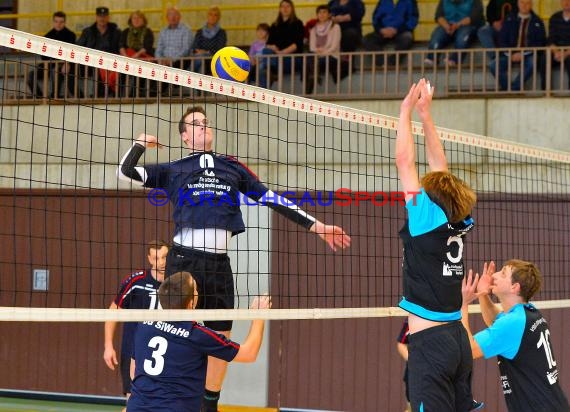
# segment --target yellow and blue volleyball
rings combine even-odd
[[[250,66],[249,56],[244,51],[237,47],[229,46],[221,49],[217,52],[214,55],[211,62],[211,68],[213,76],[224,79],[242,82],[246,80],[249,74]]]

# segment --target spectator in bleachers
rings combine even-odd
[[[254,82],[256,78],[256,67],[258,60],[257,56],[261,55],[263,50],[266,46],[269,35],[269,25],[266,23],[259,23],[256,29],[256,40],[250,45],[249,49],[248,54],[250,61],[251,68],[250,70],[249,81]]]
[[[121,32],[117,24],[110,22],[109,7],[96,7],[96,22],[84,29],[77,42],[78,45],[110,53],[119,54],[119,48]],[[108,77],[109,71],[100,69],[96,71],[97,75],[95,76],[94,72],[90,70],[90,75],[94,76],[97,84],[96,93],[96,97],[105,97],[107,85],[108,87],[108,95],[113,96],[117,91],[117,84],[110,82]]]
[[[478,38],[482,46],[487,49],[493,49],[497,47],[498,36],[506,17],[509,13],[518,11],[516,0],[490,0],[486,8],[486,15],[488,23],[481,27],[477,33]],[[489,50],[488,55],[490,59],[496,58],[495,52]]]
[[[549,22],[549,30],[548,45],[550,46],[553,60],[553,65],[558,66],[562,64],[566,73],[567,73],[569,83],[570,85],[570,0],[561,0],[561,5],[562,9],[551,16]],[[566,47],[565,51],[560,48]]]
[[[128,20],[128,27],[122,32],[120,40],[120,54],[126,56],[134,58],[147,59],[154,57],[154,35],[152,31],[148,26],[148,22],[145,15],[139,10],[132,12]]]
[[[266,46],[262,51],[262,56],[259,63],[259,74],[260,72],[259,84],[262,88],[270,86],[270,81],[277,76],[278,71],[279,59],[266,57],[266,56],[299,53],[303,53],[303,45],[304,29],[303,22],[296,15],[294,5],[292,0],[281,0],[277,20],[270,26],[269,35]],[[282,69],[283,74],[287,74],[299,69],[301,65],[298,58],[294,61],[292,57],[284,57],[281,61],[283,66]],[[267,72],[268,66],[270,69],[269,79]]]
[[[194,37],[190,27],[185,24],[180,22],[181,18],[180,11],[173,7],[167,8],[166,16],[168,25],[160,31],[156,48],[155,55],[161,64],[181,68],[186,68],[188,64],[183,61],[182,59],[190,56]]]
[[[315,81],[315,64],[317,72],[317,82],[320,83],[320,76],[326,73],[328,63],[328,70],[332,77],[333,81],[337,82],[338,66],[338,55],[340,51],[341,35],[340,26],[333,21],[328,5],[324,4],[317,7],[316,12],[317,18],[317,22],[310,32],[309,50],[316,56],[309,56],[307,60],[307,73],[305,85],[305,91],[307,94],[312,93]]]
[[[143,59],[148,60],[153,58],[154,54],[154,35],[152,31],[148,26],[148,22],[145,15],[139,9],[130,14],[128,21],[128,27],[122,32],[120,40],[120,48],[119,50],[121,55],[139,59]],[[132,77],[128,86],[129,90],[125,95],[134,95],[136,77]],[[120,75],[121,81],[121,85],[125,85],[125,75]],[[147,81],[140,79],[142,85],[147,86]],[[143,86],[140,95],[146,94]]]
[[[465,49],[469,47],[476,34],[477,30],[483,23],[483,5],[481,0],[440,0],[435,15],[435,19],[438,25],[433,31],[429,42],[428,49],[433,50],[443,49],[453,41],[455,49]],[[450,53],[448,58],[445,59],[445,63],[449,66],[454,66],[461,62],[461,53]],[[424,63],[429,66],[437,63],[433,53],[429,53]]]
[[[42,85],[46,69],[49,77],[49,98],[58,97],[63,97],[61,89],[65,79],[67,79],[67,83],[69,94],[73,94],[74,82],[73,64],[65,62],[59,63],[39,63],[35,70],[32,70],[28,79],[28,84],[33,94],[38,97],[45,96],[40,85]],[[52,16],[52,28],[44,37],[69,43],[75,44],[77,35],[66,27],[66,14],[61,11],[56,11]],[[48,57],[42,56],[41,58],[44,62],[52,59]],[[55,91],[56,83],[59,90]],[[57,79],[55,75],[57,69]]]
[[[396,51],[411,49],[413,42],[413,31],[416,27],[418,23],[419,17],[418,5],[416,0],[379,0],[379,1],[373,13],[372,20],[374,31],[366,35],[363,40],[364,49],[368,51],[381,51],[387,43],[393,43]],[[381,66],[385,63],[382,55],[376,56],[376,65]],[[396,55],[390,55],[388,58],[388,65],[394,65],[396,61]]]
[[[525,49],[528,47],[542,47],[546,45],[546,35],[544,22],[532,9],[532,0],[518,0],[518,12],[511,12],[507,17],[499,34],[498,43],[498,47],[505,48],[517,48],[521,51],[509,51],[500,53],[498,64],[496,60],[491,61],[490,70],[494,76],[498,71],[499,86],[501,90],[507,90],[510,82],[511,90],[516,91],[521,90],[523,83],[533,75],[535,55],[532,51]],[[536,58],[539,65],[538,70],[541,71],[541,57],[539,54]],[[509,76],[509,70],[513,75],[518,65],[520,72],[515,76]],[[520,76],[522,71],[522,82]]]
[[[341,51],[346,52],[352,52],[362,45],[362,19],[365,13],[365,7],[362,0],[331,0],[328,5],[334,22],[340,25],[341,33]]]
[[[219,7],[213,6],[207,11],[207,20],[203,27],[197,31],[192,47],[194,56],[199,57],[211,57],[219,50],[227,45],[227,35],[225,30],[220,27],[219,22],[221,15],[221,11]],[[194,61],[194,66],[193,71],[200,71],[203,61],[204,65],[204,73],[210,75],[211,73],[211,66],[210,68],[211,59],[199,59]]]

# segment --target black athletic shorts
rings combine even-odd
[[[191,273],[197,284],[198,290],[198,298],[197,309],[234,309],[234,283],[230,260],[227,254],[210,253],[174,244],[170,249],[167,256],[165,273],[167,277],[175,273],[183,271]],[[231,331],[233,322],[230,320],[222,321],[204,321],[206,326],[217,331]]]
[[[409,335],[409,346],[408,371],[410,403],[414,412],[466,412],[471,410],[473,399],[471,385],[473,358],[467,333],[460,320],[439,326],[434,327]]]
[[[120,356],[119,364],[122,382],[123,388],[123,394],[127,395],[126,394],[131,392],[131,387],[130,368],[131,354],[121,353],[121,358]]]

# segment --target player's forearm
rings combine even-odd
[[[480,306],[483,319],[486,325],[489,326],[495,321],[496,317],[500,311],[499,310],[492,301],[488,295],[480,295],[479,300]]]
[[[121,160],[117,172],[117,176],[123,180],[128,180],[126,181],[134,180],[139,182],[144,183],[146,179],[146,174],[143,167],[137,167],[137,163],[144,153],[146,148],[141,144],[137,142],[128,151]]]
[[[317,220],[312,216],[301,209],[293,202],[269,190],[264,196],[267,206],[276,212],[297,224],[309,230]]]
[[[461,310],[462,312],[462,317],[461,321],[468,335],[469,340],[472,353],[472,357],[475,359],[482,357],[482,353],[480,348],[474,337],[470,328],[469,321],[468,309],[468,305],[463,305]]]
[[[395,151],[396,165],[398,169],[405,169],[415,165],[415,147],[411,129],[411,114],[407,113],[400,113],[400,118],[398,124]]]
[[[117,322],[111,321],[107,321],[106,323],[105,321],[104,332],[104,347],[107,348],[114,348],[114,337],[117,326]]]
[[[240,345],[240,348],[236,357],[234,360],[238,362],[254,362],[256,359],[259,352],[263,337],[265,321],[261,320],[254,320],[251,325],[249,333],[244,343]]]
[[[422,121],[424,131],[426,147],[426,154],[429,166],[431,171],[448,171],[448,166],[444,149],[440,139],[439,139],[431,114],[428,113]]]

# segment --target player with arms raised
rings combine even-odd
[[[474,359],[482,357],[486,359],[497,356],[500,373],[500,382],[509,412],[570,412],[570,406],[558,382],[559,369],[553,354],[548,323],[539,310],[528,301],[539,291],[542,283],[542,276],[537,266],[533,263],[517,259],[508,260],[500,271],[495,272],[495,262],[485,263],[481,278],[470,271],[463,284],[463,315],[462,320],[468,332]],[[477,298],[479,299],[483,319],[488,327],[472,336],[468,320],[468,305]],[[491,292],[500,300],[502,311],[493,304],[490,297]]]
[[[467,333],[461,322],[461,317],[464,237],[474,226],[473,220],[469,215],[476,201],[476,195],[467,184],[449,172],[446,156],[436,131],[430,112],[433,90],[424,78],[413,85],[401,105],[396,142],[396,164],[400,180],[406,195],[408,218],[400,233],[403,243],[403,297],[399,305],[408,312],[409,334],[409,384],[410,400],[413,411],[438,412],[465,412],[472,409],[473,401],[471,386],[472,360]],[[424,127],[426,154],[430,170],[420,182],[416,165],[416,153],[411,127],[411,119],[414,108],[420,118]]]

